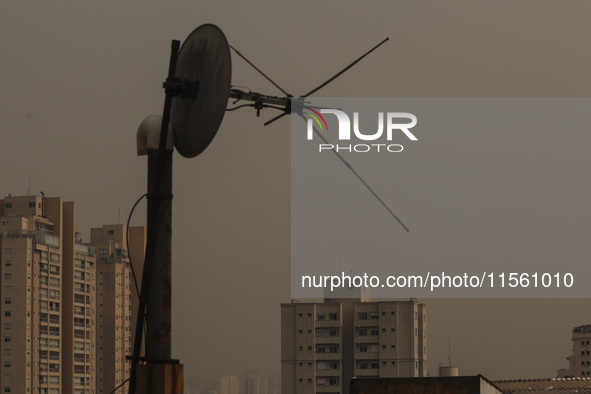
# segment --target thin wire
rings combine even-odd
[[[305,97],[309,96],[325,86],[341,75],[352,67],[368,55],[387,41],[389,40],[389,36],[382,41],[363,55],[332,77],[325,82],[314,89],[308,93],[301,97]]]
[[[233,51],[250,65],[265,78],[287,96],[292,96],[288,93],[257,67],[250,61],[239,51],[232,46],[230,44],[229,46]]]
[[[284,113],[279,115],[275,117],[264,123],[264,126],[266,126],[275,121],[279,119],[288,114],[287,112]]]
[[[130,379],[129,377],[128,379],[124,380],[120,385],[113,389],[110,393],[111,394],[115,393],[117,390],[127,383]]]
[[[136,201],[131,210],[127,220],[126,231],[126,243],[129,261],[131,269],[137,296],[140,297],[140,293],[137,279],[133,265],[130,248],[129,243],[129,226],[134,210],[141,200],[147,196],[147,193],[143,195]]]
[[[244,104],[234,107],[230,108],[226,108],[226,111],[234,111],[241,108],[246,107],[254,107],[254,104]]]
[[[363,179],[345,159],[334,149],[332,151],[353,173],[365,186],[374,196],[382,205],[407,232],[410,232],[409,228],[400,220],[397,216],[386,204],[374,191]],[[317,131],[316,127],[312,126],[315,133],[318,136],[327,144],[330,143]],[[303,115],[299,115],[305,120],[307,120]]]
[[[136,291],[139,299],[140,295],[140,292],[137,277],[135,272],[131,255],[131,252],[129,244],[129,227],[132,216],[135,209],[140,202],[143,198],[147,197],[148,193],[145,193],[136,201],[131,210],[127,220],[126,227],[126,244],[128,255],[129,262]],[[145,321],[142,325],[143,325],[144,337],[147,335],[147,325]],[[113,390],[113,392],[125,384],[130,378],[125,381],[119,386]],[[138,307],[139,310],[139,304]]]

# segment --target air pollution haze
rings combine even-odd
[[[543,1],[367,1],[337,0],[284,2],[272,1],[137,1],[91,2],[69,1],[41,2],[6,0],[0,6],[0,64],[1,196],[27,194],[41,193],[76,202],[78,226],[88,241],[90,228],[125,221],[133,204],[146,190],[146,159],[136,156],[136,129],[145,116],[161,113],[171,40],[183,40],[196,26],[212,22],[223,30],[229,42],[296,97],[317,86],[380,40],[390,36],[388,43],[316,94],[331,97],[586,97],[591,90],[589,50],[591,3]],[[286,117],[264,128],[262,124],[278,113],[265,108],[258,119],[253,109],[228,112],[215,139],[205,152],[192,160],[175,155],[173,217],[173,357],[185,364],[185,376],[235,374],[254,369],[276,376],[280,370],[280,304],[290,301],[290,121]],[[591,322],[589,299],[420,299],[428,305],[428,363],[430,375],[436,375],[439,362],[447,363],[451,338],[451,360],[464,375],[480,373],[492,379],[555,377],[557,369],[567,367],[572,327]],[[570,187],[543,188],[547,211],[556,216],[563,209],[576,210],[580,220],[553,230],[556,238],[566,237],[588,246],[591,186],[580,169],[590,167],[588,136],[567,134],[580,148],[571,154],[538,141],[535,152],[523,152],[532,171],[551,161],[556,184]],[[420,196],[420,184],[434,181],[427,176],[402,185],[393,204],[411,226],[425,222],[413,201],[437,200],[438,196]],[[233,54],[232,84],[274,95],[282,95],[246,63]],[[524,236],[534,240],[538,231],[555,224],[542,218],[520,224]],[[478,213],[478,223],[486,223],[504,210],[505,199]],[[345,262],[356,257],[334,249],[332,258]],[[131,223],[145,225],[145,209],[138,209]],[[590,254],[583,246],[578,260],[584,263]],[[454,210],[471,203],[459,200]],[[400,231],[397,235],[402,243],[407,233]],[[451,173],[449,188],[456,187]],[[539,162],[528,160],[535,153]]]

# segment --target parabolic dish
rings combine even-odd
[[[170,119],[174,129],[174,143],[177,150],[182,156],[189,158],[197,156],[206,149],[213,139],[222,121],[227,105],[231,81],[231,60],[229,46],[225,36],[219,28],[212,24],[204,24],[195,29],[187,38],[181,46],[178,56],[176,72],[176,76],[182,80],[192,82],[199,81],[198,93],[196,99],[176,97],[173,100]]]

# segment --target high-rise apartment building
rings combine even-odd
[[[97,393],[111,393],[117,388],[116,393],[120,394],[127,393],[127,387],[124,383],[130,376],[131,361],[126,360],[126,356],[132,355],[137,311],[139,302],[131,268],[130,259],[137,276],[138,286],[141,281],[146,242],[146,227],[129,227],[122,225],[106,225],[101,228],[91,228],[91,246],[98,252],[97,263],[97,322],[98,326],[97,343],[98,366],[97,371]],[[129,251],[127,244],[129,238]]]
[[[591,377],[591,325],[581,325],[583,326],[574,327],[572,333],[573,351],[571,355],[566,358],[569,363],[569,369],[561,369],[557,371],[558,378],[587,377]]]
[[[0,202],[0,393],[79,394],[94,394],[96,370],[95,325],[95,252],[81,243],[80,235],[75,226],[75,206],[73,202],[65,202],[60,198],[47,198],[36,196],[7,197]]]
[[[362,377],[422,377],[427,375],[426,358],[426,306],[413,299],[409,301],[382,301],[370,302],[360,298],[327,299],[321,303],[310,303],[294,301],[289,304],[282,304],[282,394],[327,393],[348,393],[350,379],[355,376]]]

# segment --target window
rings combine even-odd
[[[371,313],[371,319],[376,320],[374,319],[379,319],[379,315],[376,311],[375,313]]]
[[[29,202],[28,204],[29,208],[35,208],[35,202]]]
[[[6,298],[5,300],[5,304],[8,305],[12,304],[11,303],[11,299],[10,298]]]
[[[11,311],[5,311],[5,317],[11,317]]]
[[[367,320],[367,313],[363,312],[360,312],[358,315],[358,319],[361,320]]]
[[[368,349],[366,345],[361,345],[359,348],[359,352],[364,353],[368,351]]]
[[[10,361],[6,361],[5,363],[4,361],[4,366],[5,368],[9,368],[11,367],[11,363]]]
[[[8,208],[12,208],[12,203],[5,203],[5,207]]]
[[[59,278],[51,277],[49,281],[49,285],[55,287],[59,287],[60,285],[60,280]]]
[[[360,369],[367,369],[368,367],[368,363],[366,362],[361,362],[360,365]]]
[[[54,299],[59,299],[60,297],[60,291],[58,290],[50,290],[49,293],[49,298]]]
[[[11,273],[5,273],[4,278],[8,280],[11,279]]]
[[[367,336],[367,329],[363,328],[364,329],[359,329],[359,336]]]
[[[8,336],[4,338],[4,342],[6,343],[10,343],[11,341],[11,337],[8,337]]]
[[[337,320],[337,314],[335,313],[330,313],[329,316],[329,320]]]
[[[378,369],[379,367],[379,362],[372,362],[371,364],[371,368],[374,369]],[[384,366],[386,363],[387,362],[383,362]]]
[[[323,314],[318,314],[317,316],[317,320],[320,321],[326,320],[325,319],[325,315]]]
[[[6,260],[4,265],[6,266],[4,267],[11,267],[12,265],[11,260]]]
[[[114,235],[114,230],[108,230],[108,235]]]

